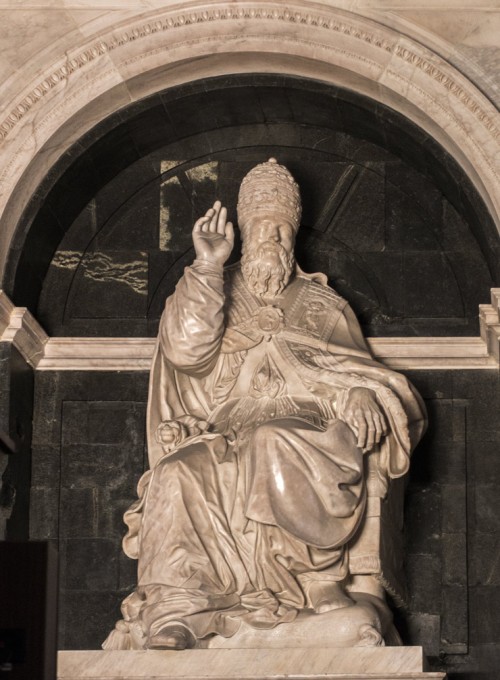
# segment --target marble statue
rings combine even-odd
[[[425,428],[426,418],[421,399],[405,378],[373,360],[352,310],[320,274],[305,274],[294,261],[294,243],[301,216],[299,187],[287,169],[272,159],[253,168],[241,183],[237,209],[243,245],[241,263],[223,268],[233,248],[234,234],[225,209],[218,200],[194,225],[193,237],[196,259],[185,271],[162,316],[150,382],[148,422],[150,468],[139,481],[139,498],[124,516],[129,529],[123,543],[127,555],[138,560],[138,586],[122,603],[122,619],[103,645],[107,649],[179,649],[216,646],[263,646],[283,635],[306,645],[324,635],[331,646],[381,645],[396,640],[384,591],[397,592],[400,576],[393,543],[401,522],[401,509],[393,502],[385,520],[380,509],[387,505],[391,486],[408,471],[410,453]]]

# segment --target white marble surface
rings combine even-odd
[[[199,3],[152,0],[117,2],[46,0],[35,3],[22,0],[1,3],[0,107],[0,271],[19,217],[40,180],[61,154],[95,123],[124,105],[159,89],[209,75],[255,71],[282,72],[316,78],[354,89],[389,105],[420,125],[455,157],[472,179],[500,227],[500,113],[474,85],[474,77],[483,89],[493,74],[481,71],[481,58],[491,65],[492,36],[500,15],[498,3],[482,3],[480,9],[469,9],[462,0],[450,0],[443,14],[428,0],[419,0],[410,7],[402,0],[332,0],[320,2],[296,0],[285,7],[282,2],[223,2]],[[459,54],[463,44],[463,64],[471,64],[468,81],[460,72]],[[471,33],[464,28],[469,21],[477,29]],[[467,10],[462,22],[453,13]],[[476,64],[471,55],[481,55]]]
[[[19,307],[15,307],[6,294],[0,289],[0,340],[6,342],[11,342],[20,353],[29,365],[36,367],[38,363],[44,354],[44,349],[49,338],[45,332],[30,312],[25,308]]]
[[[0,339],[14,344],[28,362],[38,370],[108,370],[149,371],[155,343],[154,338],[139,338],[49,337],[34,317],[24,308],[15,307],[4,292],[0,290]],[[480,305],[481,337],[366,338],[374,356],[392,369],[452,369],[457,370],[498,369],[500,362],[500,289],[491,289],[491,304]]]
[[[489,354],[486,341],[479,338],[446,337],[412,338],[371,338],[367,339],[374,356],[391,369],[450,369],[457,370],[498,369],[499,361],[495,354]],[[54,337],[49,339],[37,364],[37,370],[149,370],[155,342],[150,338],[80,338]],[[491,330],[486,332],[490,335],[494,330],[493,325]]]
[[[500,289],[491,289],[491,304],[487,305],[480,305],[480,327],[481,337],[485,344],[490,355],[494,358],[496,362],[500,364]]]
[[[348,677],[352,680],[364,678],[379,679],[444,678],[444,673],[423,673],[423,656],[421,647],[387,647],[381,648],[333,649],[259,649],[210,649],[181,651],[72,651],[58,652],[58,680],[83,680],[91,679],[112,680],[177,678],[185,680],[199,678],[215,679],[300,678],[306,680]]]
[[[348,648],[353,653],[352,648],[360,649],[375,648],[374,644],[358,645],[358,630],[360,623],[373,620],[373,616],[378,617],[384,637],[391,635],[392,614],[389,613],[385,605],[376,595],[371,596],[361,593],[353,593],[352,596],[356,604],[351,607],[343,608],[323,613],[319,616],[311,611],[301,611],[293,622],[277,626],[271,629],[254,629],[243,620],[238,631],[231,638],[225,638],[219,635],[198,642],[199,648],[212,649],[231,649],[235,650],[254,649],[259,655],[261,650],[308,649],[314,654],[318,649]],[[379,554],[379,543],[377,539],[371,549],[374,554]],[[339,664],[343,663],[344,656],[339,656]],[[373,528],[379,529],[381,523],[377,523]],[[368,501],[381,500],[369,497]],[[406,658],[405,663],[411,663]]]

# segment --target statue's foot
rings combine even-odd
[[[355,603],[345,592],[341,585],[337,582],[323,581],[313,581],[308,588],[307,594],[311,605],[316,613],[324,613],[333,610],[353,606]]]
[[[147,644],[148,649],[159,649],[181,650],[194,647],[196,641],[192,633],[184,624],[177,622],[171,622],[150,638]]]

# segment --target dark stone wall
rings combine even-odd
[[[135,498],[135,488],[145,466],[145,415],[147,395],[147,374],[135,372],[105,373],[41,372],[36,374],[31,505],[30,538],[48,540],[57,544],[60,556],[59,646],[64,649],[97,648],[118,617],[120,602],[136,582],[136,564],[121,552],[121,542],[124,532],[122,515]]]
[[[3,286],[17,305],[28,307],[51,335],[154,336],[166,296],[171,293],[185,265],[194,259],[190,234],[194,222],[219,197],[227,206],[234,221],[238,184],[250,167],[274,155],[289,167],[301,186],[304,208],[303,225],[298,237],[298,260],[306,271],[325,271],[332,285],[351,302],[367,335],[477,335],[477,306],[489,301],[489,288],[500,284],[500,243],[492,220],[471,184],[455,161],[420,129],[389,108],[356,93],[308,80],[276,75],[241,75],[207,80],[162,92],[131,106],[100,123],[54,166],[31,200],[19,224]]]
[[[441,667],[457,677],[473,678],[473,670],[486,671],[500,652],[499,614],[500,578],[500,528],[498,506],[500,495],[500,424],[496,415],[500,412],[500,378],[497,371],[413,371],[406,374],[424,397],[428,408],[430,427],[413,458],[407,495],[405,524],[407,573],[411,595],[409,611],[404,617],[409,640],[419,639],[431,657],[441,657]],[[499,666],[491,666],[490,670],[497,670]]]
[[[9,342],[0,342],[0,429],[8,438],[8,445],[0,447],[0,537],[15,540],[27,540],[29,533],[29,514],[31,471],[31,444],[33,401],[33,372],[19,353]]]
[[[6,538],[6,523],[11,514],[15,496],[15,490],[12,478],[11,470],[7,469],[10,457],[9,453],[10,447],[6,447],[0,453],[0,538]],[[8,433],[10,429],[9,417],[10,393],[10,364],[11,344],[3,341],[0,345],[0,431]]]
[[[406,566],[409,589],[408,609],[395,611],[397,623],[406,644],[422,644],[434,667],[447,670],[452,678],[471,679],[484,660],[500,650],[498,619],[500,592],[500,529],[497,509],[500,492],[500,424],[496,416],[500,407],[500,379],[497,371],[413,371],[405,373],[425,398],[431,426],[413,456],[406,498],[405,523]],[[121,515],[135,498],[135,486],[146,465],[145,420],[148,376],[141,372],[39,372],[36,377],[31,518],[31,538],[55,541],[60,550],[60,647],[67,649],[98,648],[119,617],[119,604],[136,583],[135,562],[123,556],[120,543],[125,530]]]
[[[382,148],[340,133],[332,133],[319,151],[313,147],[326,131],[320,128],[297,142],[295,148],[281,148],[278,158],[290,168],[301,186],[305,210],[297,241],[297,259],[304,270],[326,272],[331,285],[351,302],[367,335],[474,335],[478,333],[478,304],[489,300],[489,289],[496,284],[472,230],[448,199],[424,176]],[[188,154],[187,143],[161,150],[134,164],[99,191],[68,229],[49,265],[39,300],[37,318],[52,335],[155,335],[165,298],[172,293],[184,267],[194,259],[191,236],[192,225],[219,197],[225,202],[234,221],[239,183],[250,167],[276,153],[277,136],[294,136],[296,124],[285,126],[250,126],[226,135],[225,144],[231,151],[210,152],[212,137],[200,141],[199,160],[187,164],[179,160]],[[250,141],[260,136],[263,142],[258,150]],[[235,155],[235,144],[246,144]],[[238,259],[238,247],[232,259]]]

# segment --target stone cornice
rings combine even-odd
[[[396,370],[409,369],[429,369],[433,370],[444,369],[454,370],[498,368],[498,360],[489,354],[486,346],[481,338],[471,337],[400,337],[398,338],[367,338],[368,343],[375,357],[387,366]]]
[[[44,348],[49,339],[47,335],[29,311],[25,308],[19,307],[15,307],[4,292],[0,290],[0,340],[6,342],[11,342],[21,354],[29,365],[36,367],[44,355]]]
[[[55,337],[50,339],[45,347],[45,351],[37,366],[37,370],[65,370],[146,371],[150,369],[155,343],[155,339],[149,338],[99,338]]]
[[[0,291],[0,340],[13,343],[28,363],[38,370],[67,371],[149,371],[155,345],[155,338],[49,337],[27,309],[15,307],[4,292]],[[389,337],[367,338],[368,343],[374,356],[389,367],[397,370],[440,369],[454,370],[475,369],[498,369],[500,362],[500,289],[492,289],[492,305],[480,305],[481,337]]]
[[[489,354],[495,359],[498,365],[500,362],[500,288],[491,289],[491,304],[487,305],[480,305],[480,327],[481,337],[487,348]]]
[[[498,369],[498,361],[488,353],[486,345],[481,338],[439,337],[401,338],[367,338],[369,345],[375,357],[391,368],[399,370],[436,369],[462,370],[467,369]],[[155,343],[155,339],[147,338],[50,338],[37,365],[37,370],[114,371],[147,371],[150,367]]]

